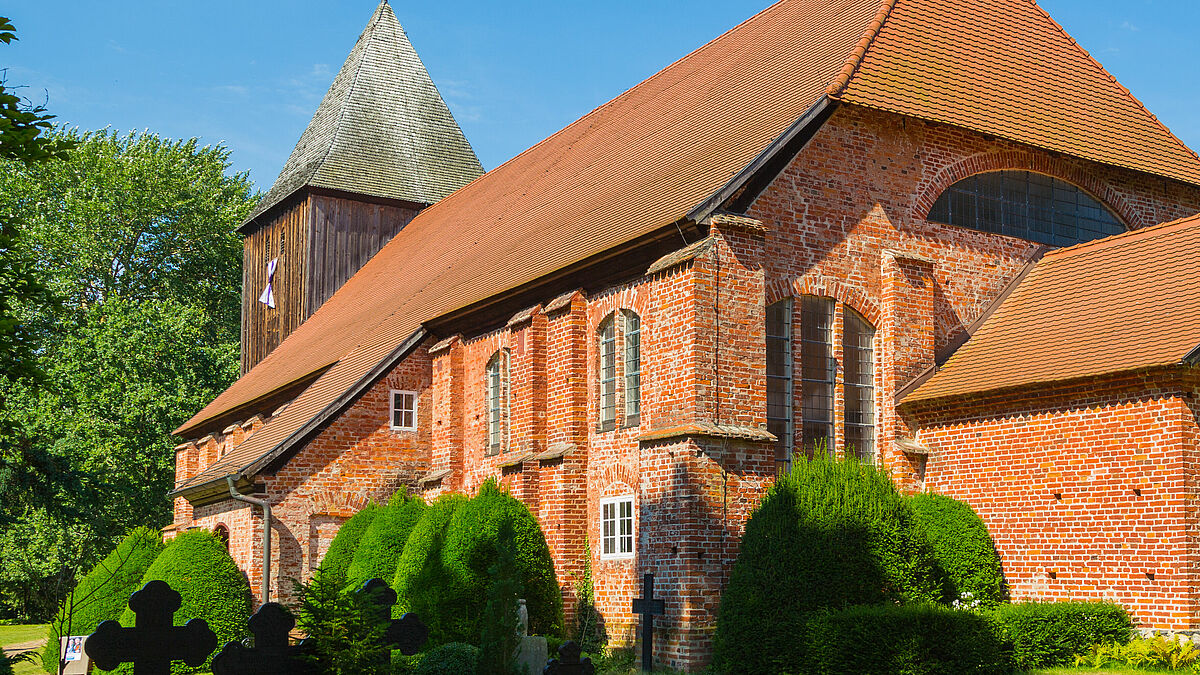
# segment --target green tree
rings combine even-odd
[[[83,132],[59,129],[48,134],[47,141],[71,148],[59,158],[33,164],[0,159],[0,213],[19,214],[19,251],[52,302],[17,301],[13,311],[32,341],[32,365],[44,374],[39,384],[30,378],[0,380],[0,395],[7,403],[6,445],[20,447],[0,469],[0,540],[0,612],[42,618],[73,585],[73,571],[93,565],[134,525],[160,527],[168,522],[173,463],[171,430],[232,382],[237,375],[241,244],[234,231],[256,199],[246,174],[231,174],[228,149],[162,138],[152,133]],[[34,552],[37,566],[21,560],[20,539],[35,521],[44,543]],[[14,603],[21,590],[33,587],[44,601]]]

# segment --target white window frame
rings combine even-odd
[[[390,430],[398,431],[417,431],[418,392],[409,390],[402,390],[394,389],[390,391],[389,398],[388,418]],[[412,399],[412,426],[395,425],[397,407],[396,403],[398,395],[411,395]]]
[[[605,560],[630,559],[636,557],[635,512],[633,507],[634,499],[634,494],[629,493],[621,495],[600,499],[600,557]],[[621,531],[621,521],[626,518],[620,514],[622,504],[628,504],[628,519],[629,527],[627,533]],[[605,527],[607,521],[613,522],[613,536],[608,536]],[[611,539],[614,543],[614,552],[610,553],[606,552],[606,543]],[[613,518],[606,518],[606,506],[613,506]],[[622,544],[627,541],[629,547],[629,551],[622,551]]]

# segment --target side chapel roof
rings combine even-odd
[[[1200,215],[1048,252],[980,328],[934,375],[902,399],[908,403],[1159,366],[1177,365],[1195,359],[1200,342]]]
[[[383,0],[374,12],[275,181],[246,220],[246,225],[303,187],[316,187],[425,204],[433,204],[484,173],[482,166],[442,98],[388,3]]]
[[[1030,0],[781,0],[423,212],[273,352],[175,432],[183,435],[231,410],[331,365],[277,418],[186,485],[196,485],[236,472],[254,472],[263,459],[296,440],[313,420],[345,402],[347,392],[372,375],[425,322],[539,278],[685,218],[738,181],[810,112],[830,99],[947,122],[1024,143],[1200,185],[1200,161]],[[1048,105],[1069,97],[1071,113],[1057,122]]]

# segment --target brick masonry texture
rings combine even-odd
[[[360,507],[403,490],[431,499],[444,492],[474,493],[489,477],[498,480],[539,517],[551,549],[571,626],[587,538],[597,606],[615,645],[635,642],[636,617],[630,611],[642,573],[652,572],[668,610],[657,620],[656,661],[689,672],[708,663],[718,604],[747,518],[777,472],[772,443],[745,439],[766,426],[765,306],[782,298],[813,294],[835,299],[834,334],[840,335],[849,310],[873,324],[877,460],[905,490],[934,490],[965,499],[979,510],[996,537],[1016,597],[1112,597],[1126,604],[1145,625],[1180,629],[1197,624],[1198,558],[1194,525],[1197,389],[1193,374],[1155,373],[1021,392],[1006,399],[950,401],[898,413],[895,393],[961,340],[967,329],[1039,253],[1031,242],[927,222],[926,215],[937,195],[956,180],[979,171],[1017,168],[1049,174],[1083,186],[1135,228],[1200,211],[1200,190],[1179,183],[1043,152],[960,129],[843,105],[747,211],[762,227],[721,219],[711,226],[712,247],[698,257],[619,285],[540,300],[499,330],[431,338],[292,456],[262,475],[262,492],[274,507],[275,586],[282,597],[318,563],[338,525]],[[626,420],[622,358],[618,358],[616,425],[601,428],[598,327],[611,316],[633,312],[641,319],[641,416]],[[261,573],[257,511],[230,502],[194,507],[178,499],[174,528],[229,526],[234,557],[255,585]],[[622,495],[634,499],[634,557],[601,557],[600,499]],[[177,480],[184,480],[271,419],[266,417],[177,450]],[[509,383],[503,394],[502,452],[489,451],[486,368],[499,353],[508,360]],[[392,388],[418,391],[418,432],[391,431],[387,394]],[[835,377],[835,452],[845,453],[845,385],[840,365]],[[895,450],[893,440],[912,436],[933,450],[929,459]],[[799,354],[799,307],[792,323]],[[804,404],[796,386],[795,411]]]

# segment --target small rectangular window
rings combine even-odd
[[[601,500],[601,522],[602,544],[601,554],[602,558],[620,558],[633,557],[634,551],[633,515],[633,495],[620,496]]]
[[[416,430],[417,391],[392,390],[391,395],[391,406],[390,425],[392,430]]]

